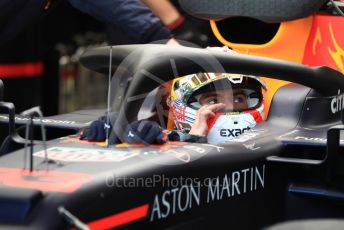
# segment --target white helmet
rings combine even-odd
[[[216,144],[222,144],[236,137],[255,126],[259,122],[263,121],[264,114],[263,97],[262,91],[267,89],[265,83],[255,76],[238,74],[224,73],[199,73],[185,76],[175,81],[172,89],[171,102],[176,129],[188,132],[195,121],[197,110],[205,104],[212,104],[222,102],[227,105],[225,109],[215,113],[215,117],[208,119],[208,130],[207,138],[209,143]]]

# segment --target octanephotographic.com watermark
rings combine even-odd
[[[261,184],[264,188],[265,172],[265,165],[261,166],[250,167],[238,170],[211,177],[202,177],[180,176],[170,176],[163,174],[154,174],[150,176],[144,177],[137,177],[123,176],[112,174],[107,176],[105,182],[107,187],[116,188],[153,188],[158,187],[173,188],[192,185],[199,187],[217,186],[218,187],[230,187],[238,190],[241,185],[244,192],[248,189],[252,190],[256,188],[257,184]]]
[[[209,178],[187,177],[183,176],[173,177],[169,177],[163,174],[155,174],[148,177],[132,177],[122,176],[110,175],[106,177],[106,186],[110,187],[121,188],[143,188],[166,187],[180,187],[180,186],[193,184],[200,185],[209,185],[213,179],[216,183],[216,178]]]

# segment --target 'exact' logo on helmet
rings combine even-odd
[[[344,94],[340,94],[340,90],[338,90],[338,95],[334,98],[332,99],[331,104],[331,110],[333,114],[334,114],[343,110],[344,108]]]
[[[223,137],[236,137],[240,135],[246,131],[250,130],[250,128],[248,125],[246,128],[240,129],[221,129],[220,131],[220,135]]]

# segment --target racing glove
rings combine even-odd
[[[142,143],[146,145],[153,144],[161,144],[165,143],[166,137],[166,136],[162,129],[157,122],[145,120],[139,120],[141,121],[136,121],[128,125],[127,127],[123,138],[127,143],[131,144],[135,144]]]
[[[194,143],[208,143],[207,137],[205,136],[193,135],[186,132],[185,132],[178,130],[172,130],[167,132],[168,138],[168,140],[173,141],[178,141]]]
[[[112,130],[112,125],[115,121],[117,118],[118,114],[117,112],[113,112],[109,114],[109,119],[108,119],[106,115],[102,116],[97,120],[92,122],[90,126],[87,127],[81,132],[80,139],[85,140],[97,142],[105,141],[106,137],[107,129],[108,129],[110,133]],[[107,120],[109,120],[109,121],[107,124]]]

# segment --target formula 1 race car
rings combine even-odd
[[[23,119],[15,119],[11,105],[0,101],[11,113],[6,117],[9,125],[9,140],[22,143],[25,148],[13,151],[1,150],[0,162],[0,227],[8,229],[28,228],[33,229],[110,229],[119,227],[124,229],[153,228],[174,229],[197,228],[203,229],[228,227],[236,229],[280,228],[272,225],[279,223],[291,224],[293,220],[313,219],[308,224],[313,227],[343,225],[344,209],[344,161],[341,134],[344,129],[342,112],[344,108],[343,37],[338,28],[344,24],[344,18],[323,13],[303,18],[322,7],[326,1],[317,1],[310,10],[305,10],[286,20],[304,18],[293,21],[279,23],[279,38],[287,30],[296,27],[307,28],[308,41],[300,36],[298,51],[293,59],[290,53],[294,48],[286,47],[273,58],[272,47],[247,46],[247,54],[226,54],[210,50],[187,47],[177,47],[155,44],[99,47],[86,51],[81,60],[82,64],[91,70],[110,75],[112,79],[110,86],[115,88],[109,92],[113,111],[119,111],[111,133],[121,139],[127,124],[142,118],[158,121],[161,126],[169,128],[169,113],[157,99],[165,97],[150,94],[157,88],[169,89],[167,83],[177,77],[200,72],[244,74],[264,77],[270,90],[266,97],[267,116],[265,121],[225,144],[192,143],[172,141],[159,145],[128,144],[124,143],[112,145],[106,142],[91,142],[80,140],[75,134],[52,139],[46,137],[43,124],[48,128],[68,125],[70,130],[78,130],[104,111],[67,114],[76,121],[80,114],[79,123],[63,123],[64,115],[44,120],[38,109],[27,110]],[[25,138],[20,137],[14,127],[15,121],[26,125]],[[43,141],[34,141],[31,126],[36,124],[40,129]],[[323,29],[322,23],[330,25],[331,37],[321,36]],[[290,1],[281,1],[282,9],[292,11]],[[247,1],[229,1],[234,9]],[[245,45],[233,44],[233,48],[239,51],[244,50]],[[218,3],[223,5],[228,1],[213,1],[213,10]],[[324,62],[332,54],[334,58],[331,62]],[[214,17],[215,12],[209,12],[203,15]],[[327,50],[325,57],[317,51]],[[271,16],[273,22],[279,22],[278,18]],[[9,149],[7,142],[1,148]]]

